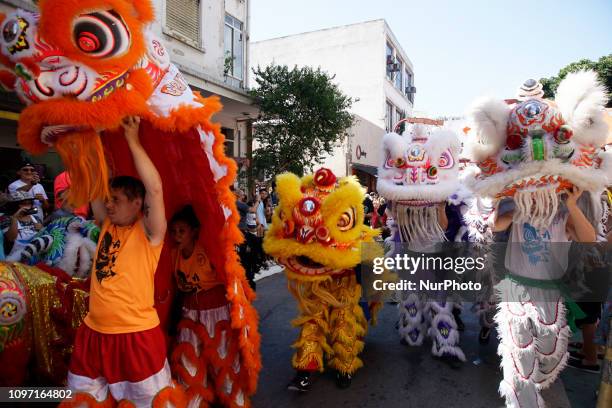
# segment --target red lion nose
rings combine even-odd
[[[309,243],[313,241],[315,237],[315,229],[310,226],[305,225],[299,228],[296,235],[296,238],[298,242],[305,244]]]

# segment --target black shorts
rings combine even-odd
[[[576,324],[579,328],[584,324],[595,324],[601,317],[602,302],[577,302],[577,304],[580,308],[586,315],[586,317],[582,319],[576,319]]]

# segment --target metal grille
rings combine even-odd
[[[166,0],[166,27],[173,34],[178,36],[183,40],[195,46],[200,46],[201,21],[200,16],[200,0]]]

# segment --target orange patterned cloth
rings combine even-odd
[[[183,292],[192,293],[196,293],[203,290],[207,290],[219,285],[223,285],[223,281],[221,280],[206,254],[205,249],[200,244],[196,244],[192,255],[186,259],[181,255],[180,250],[174,252],[175,268],[174,273],[178,288]]]

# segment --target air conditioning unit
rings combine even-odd
[[[408,94],[415,94],[416,92],[416,87],[412,86],[409,86],[405,87],[405,93]]]

